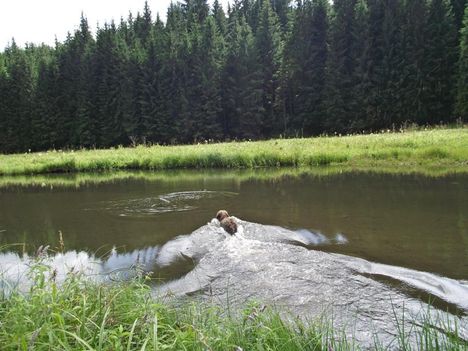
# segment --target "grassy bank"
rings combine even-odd
[[[133,169],[140,170],[152,170],[206,168],[246,168],[269,167],[338,166],[356,170],[382,169],[424,171],[434,171],[443,173],[468,172],[468,128],[436,129],[426,131],[409,131],[401,133],[390,133],[337,137],[322,137],[306,139],[285,139],[255,142],[237,142],[217,144],[178,146],[160,146],[128,148],[119,148],[107,150],[85,150],[66,152],[59,151],[14,155],[0,155],[0,175],[39,174],[69,172],[86,172]]]
[[[142,278],[130,282],[108,285],[93,283],[76,274],[70,273],[65,282],[58,287],[53,278],[44,279],[42,274],[44,267],[38,266],[32,270],[36,275],[36,285],[25,295],[16,292],[8,298],[0,299],[0,349],[5,350],[222,350],[352,350],[360,348],[325,324],[285,321],[277,312],[259,305],[253,305],[234,315],[215,307],[195,303],[175,306],[167,302],[156,301],[151,295],[151,290]],[[416,350],[463,350],[468,345],[455,333],[439,333],[445,325],[429,320],[417,333],[418,344]],[[399,349],[412,350],[402,329],[393,345]],[[374,349],[384,349],[376,339]]]

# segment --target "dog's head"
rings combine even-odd
[[[221,222],[224,219],[228,217],[229,217],[229,215],[227,211],[225,210],[221,210],[219,211],[218,211],[216,216],[217,220]]]

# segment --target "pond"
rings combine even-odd
[[[103,253],[115,246],[119,252],[161,245],[181,234],[189,234],[211,220],[219,209],[226,209],[233,215],[246,221],[279,226],[296,231],[307,231],[316,234],[316,241],[310,243],[315,249],[355,256],[377,262],[431,272],[455,279],[468,279],[468,175],[457,175],[435,178],[413,175],[400,175],[357,173],[322,175],[303,173],[276,172],[271,178],[266,170],[237,172],[167,172],[155,178],[149,172],[110,181],[86,182],[77,187],[73,177],[57,177],[65,183],[49,186],[49,181],[57,178],[52,176],[37,185],[3,185],[0,189],[0,245],[26,242],[29,252],[46,243],[57,248],[59,238],[58,231],[62,232],[66,248]]]
[[[0,261],[8,287],[16,280],[27,280],[28,260],[40,245],[50,245],[51,250],[65,252],[52,254],[49,261],[59,278],[65,276],[70,269],[80,266],[88,275],[116,279],[127,279],[135,263],[154,274],[157,279],[153,289],[155,296],[196,297],[220,304],[240,305],[250,300],[264,301],[304,318],[334,315],[333,323],[362,345],[372,348],[375,332],[383,344],[393,345],[399,333],[394,319],[406,321],[408,331],[421,324],[421,311],[427,311],[427,301],[441,313],[448,311],[459,336],[468,341],[468,175],[453,175],[441,177],[368,173],[317,172],[302,170],[258,170],[254,171],[224,171],[147,173],[143,172],[91,175],[52,176],[29,178],[4,178],[0,185],[0,245],[3,249]],[[238,218],[239,232],[232,237],[224,232],[213,218],[219,209],[225,209]],[[63,238],[65,250],[61,249],[60,234]],[[441,320],[450,320],[445,314]]]

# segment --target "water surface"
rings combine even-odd
[[[179,235],[189,234],[211,220],[218,209],[224,208],[238,217],[251,222],[280,226],[303,234],[312,233],[313,240],[306,246],[324,251],[352,255],[376,262],[436,273],[453,279],[468,279],[468,175],[458,175],[435,178],[413,175],[392,175],[357,173],[349,173],[321,176],[306,173],[265,178],[265,170],[257,177],[255,172],[220,172],[173,172],[152,180],[150,173],[145,177],[128,178],[95,184],[85,183],[78,187],[62,186],[4,186],[0,188],[0,244],[27,243],[25,250],[31,252],[43,244],[50,244],[52,248],[59,246],[59,231],[63,233],[66,249],[89,250],[99,255],[115,247],[121,252],[163,245]]]

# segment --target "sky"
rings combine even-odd
[[[78,28],[81,13],[84,13],[92,30],[96,29],[97,22],[101,25],[114,19],[117,23],[121,17],[126,18],[130,10],[135,15],[138,11],[142,12],[144,5],[144,0],[4,0],[1,5],[0,16],[0,52],[8,45],[13,37],[18,45],[22,46],[28,41],[36,44],[45,43],[53,46],[56,36],[59,41],[64,41],[68,31],[72,32]],[[155,18],[157,12],[164,21],[166,12],[171,0],[147,0]],[[221,0],[225,11],[229,0]]]

